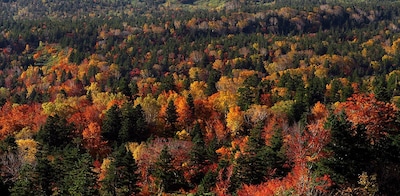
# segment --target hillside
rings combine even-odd
[[[11,195],[209,195],[399,195],[400,173],[400,113],[400,70],[400,4],[396,1],[224,1],[220,0],[122,1],[95,0],[67,1],[49,0],[35,1],[3,0],[0,18],[0,193]]]

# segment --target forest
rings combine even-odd
[[[342,195],[400,195],[400,47],[400,1],[302,0],[262,0],[258,1],[236,0],[90,0],[71,1],[51,0],[2,0],[0,14],[0,194],[13,196],[88,195],[114,196],[181,195],[195,196]]]

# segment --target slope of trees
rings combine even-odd
[[[348,1],[290,1],[208,1],[210,9],[203,9],[207,1],[82,1],[74,3],[55,1],[1,1],[0,23],[0,190],[7,195],[152,195],[160,194],[237,195],[399,195],[400,148],[399,121],[400,93],[399,89],[400,39],[399,34],[400,4],[394,1],[358,3]],[[36,17],[39,13],[48,13],[42,17]]]

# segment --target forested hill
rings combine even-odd
[[[36,1],[2,0],[0,14],[0,194],[5,195],[217,195],[399,195],[400,173],[400,3],[396,1],[346,1],[342,0],[310,1],[226,1],[218,0],[122,1],[90,0],[73,1],[46,0]]]

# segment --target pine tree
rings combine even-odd
[[[149,134],[148,131],[148,126],[146,122],[144,112],[141,106],[142,105],[138,105],[134,108],[135,118],[136,130],[134,133],[134,141],[139,142],[145,141],[147,138]]]
[[[129,141],[133,141],[135,136],[134,132],[137,131],[136,128],[136,119],[135,112],[133,106],[133,104],[129,102],[125,102],[121,108],[122,119],[121,124],[121,128],[118,134],[118,144],[122,144]]]
[[[104,139],[109,141],[112,144],[117,141],[120,129],[121,129],[121,112],[117,105],[114,105],[106,112],[105,117],[103,121],[102,127],[101,134]]]
[[[183,178],[183,177],[180,171],[176,170],[172,164],[173,158],[169,151],[168,147],[166,146],[165,145],[161,152],[157,162],[155,164],[152,174],[155,178],[156,177],[160,192],[167,192],[165,193],[172,192],[178,190],[183,187],[184,187],[184,183],[182,182]]]
[[[192,94],[189,93],[187,97],[186,102],[188,103],[190,110],[192,113],[193,115],[195,111],[194,101],[194,99],[192,95]]]
[[[9,190],[11,196],[29,196],[33,195],[38,194],[38,189],[37,191],[35,185],[35,181],[33,178],[35,175],[33,171],[33,167],[32,166],[27,164],[22,166],[20,172],[19,170],[19,175],[18,179],[14,182],[14,184],[10,190],[10,192]],[[8,195],[7,194],[8,189],[5,193],[2,190],[2,194]]]
[[[203,137],[202,131],[201,131],[199,123],[196,123],[191,133],[192,137],[193,146],[190,152],[190,158],[191,164],[194,169],[197,173],[192,177],[191,182],[195,184],[198,184],[203,179],[205,174],[203,170],[201,168],[205,167],[207,163],[207,155],[206,146]]]
[[[63,150],[63,155],[57,165],[57,171],[62,175],[58,182],[59,188],[58,192],[63,195],[99,195],[97,188],[97,174],[93,170],[93,161],[89,154],[77,148],[73,147],[68,147]]]
[[[124,196],[132,195],[138,192],[139,190],[137,183],[139,180],[139,174],[137,173],[138,167],[133,157],[131,152],[128,151],[124,145],[121,145],[113,155],[113,160],[110,165],[107,171],[105,179],[102,182],[103,190],[108,193],[112,195],[126,195]]]
[[[178,116],[176,109],[176,107],[173,101],[171,101],[173,100],[169,101],[166,112],[166,116],[167,126],[168,126],[165,134],[168,138],[169,137],[173,136],[176,130],[175,124],[176,124]]]
[[[234,176],[232,180],[232,189],[239,188],[241,183],[248,184],[259,184],[265,180],[268,172],[272,164],[270,163],[273,161],[268,155],[274,154],[273,150],[265,145],[265,141],[261,135],[262,127],[259,123],[256,127],[251,130],[248,142],[245,151],[237,160],[237,164],[234,170]]]
[[[34,182],[36,187],[38,187],[37,191],[41,194],[38,195],[52,195],[53,193],[53,189],[58,181],[62,178],[62,174],[55,169],[53,164],[49,161],[47,157],[48,153],[46,151],[48,150],[41,150],[43,151],[39,151],[36,155],[37,161],[36,167],[34,169],[34,175],[32,176],[35,176]]]
[[[41,128],[36,136],[38,141],[48,149],[55,149],[53,150],[61,149],[72,142],[72,132],[73,128],[72,125],[68,124],[67,120],[57,115],[53,116],[49,116],[47,119],[45,124]]]

